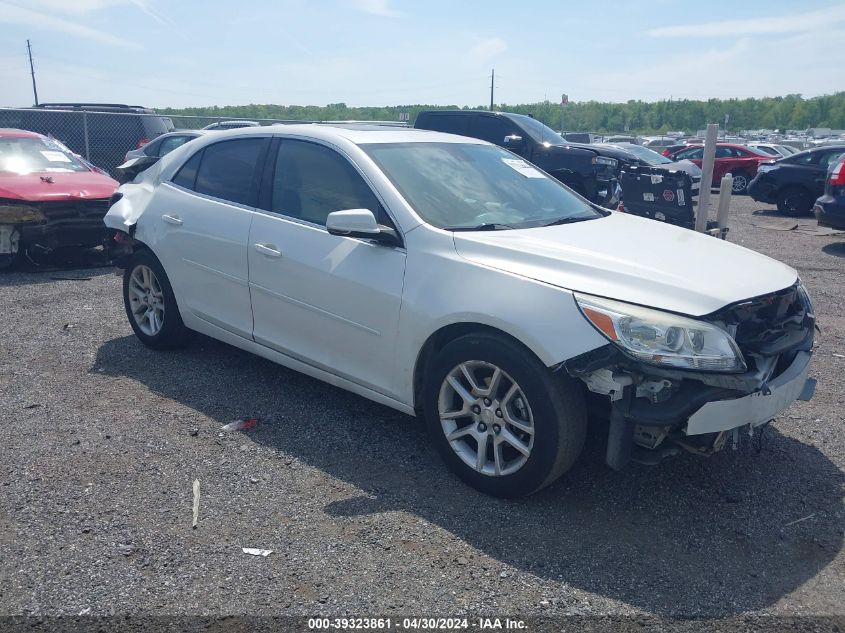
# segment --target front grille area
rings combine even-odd
[[[712,320],[724,323],[734,334],[735,341],[746,358],[757,356],[778,356],[807,346],[808,339],[811,347],[815,320],[810,306],[796,284],[789,288],[730,306],[713,316]]]
[[[78,200],[41,202],[33,205],[40,209],[46,217],[48,221],[75,218],[90,218],[103,217],[108,210],[109,206],[109,199],[82,199]]]

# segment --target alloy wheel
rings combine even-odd
[[[152,269],[145,265],[138,265],[133,270],[129,280],[128,293],[131,313],[136,324],[143,333],[149,336],[156,336],[163,327],[165,310],[163,293],[160,283]]]
[[[746,189],[748,184],[748,180],[746,176],[740,174],[733,177],[732,190],[733,193],[742,193]]]
[[[526,396],[516,381],[496,365],[485,361],[471,360],[462,363],[453,368],[442,382],[439,394],[438,411],[442,429],[452,449],[465,464],[479,473],[491,476],[503,476],[512,474],[524,466],[531,454],[535,432],[533,415]]]

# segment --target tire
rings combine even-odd
[[[776,205],[779,211],[785,214],[806,214],[810,212],[813,206],[814,199],[809,191],[802,187],[788,187],[779,192]]]
[[[490,334],[481,333],[463,336],[446,345],[433,360],[427,374],[423,391],[425,420],[433,442],[448,467],[464,482],[486,494],[508,498],[528,495],[550,484],[572,467],[582,450],[586,432],[586,411],[584,397],[579,385],[567,376],[552,373],[529,351],[510,340]],[[496,369],[499,369],[497,387],[489,394]],[[464,389],[462,397],[449,379],[453,379]],[[465,367],[473,379],[471,383],[461,367]]]
[[[732,195],[745,195],[747,192],[748,186],[752,179],[748,174],[742,172],[734,175],[733,174]]]
[[[142,343],[153,349],[171,349],[181,346],[186,339],[188,332],[183,323],[173,291],[164,269],[153,253],[147,249],[141,249],[134,252],[128,259],[123,280],[123,296],[126,313],[133,331]],[[145,299],[139,300],[139,295],[146,293]]]

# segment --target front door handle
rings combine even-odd
[[[164,214],[160,217],[166,222],[177,226],[181,226],[184,222],[177,216],[173,216]]]
[[[276,258],[281,257],[282,254],[281,251],[277,250],[275,246],[271,244],[260,244],[256,243],[254,246],[255,250],[267,256]]]

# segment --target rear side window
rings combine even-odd
[[[262,150],[266,142],[265,138],[238,139],[216,143],[205,148],[196,177],[196,183],[194,188],[196,192],[240,204],[252,204],[256,191],[253,185],[256,168]]]
[[[430,130],[466,136],[469,135],[469,123],[470,117],[458,114],[439,114],[435,115],[426,116],[423,120],[417,127]]]
[[[202,157],[203,149],[193,155],[180,169],[171,182],[187,189],[193,190],[195,187],[197,173]]]
[[[685,150],[676,154],[675,158],[676,160],[693,159],[701,159],[703,155],[703,148],[698,147],[691,149]]]
[[[509,121],[499,116],[490,116],[480,115],[475,122],[475,131],[474,136],[481,139],[495,144],[500,146],[504,145],[504,137],[514,134],[520,135],[519,130]]]
[[[270,211],[325,226],[328,214],[335,211],[351,209],[367,209],[373,212],[379,222],[386,223],[385,216],[375,195],[364,180],[345,158],[332,149],[317,144],[294,140],[284,140],[280,145],[275,167]]]
[[[822,155],[820,152],[812,152],[797,157],[792,160],[793,164],[806,165],[818,165],[820,159]]]

